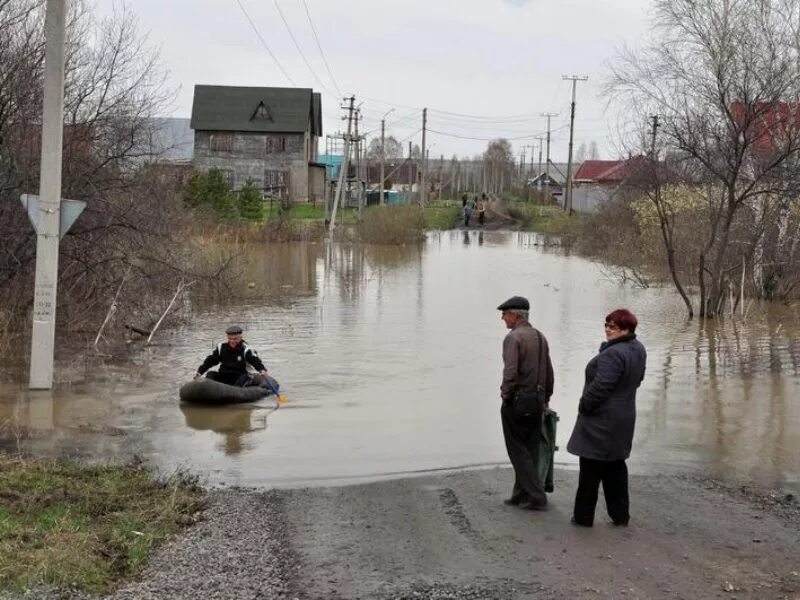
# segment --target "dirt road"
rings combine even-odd
[[[800,598],[800,509],[791,497],[769,508],[737,492],[708,483],[673,477],[632,477],[632,522],[630,528],[613,528],[601,512],[593,529],[578,528],[569,523],[576,473],[559,473],[551,510],[545,513],[521,511],[501,504],[511,485],[511,472],[503,468],[350,487],[281,492],[281,519],[285,520],[296,568],[291,587],[298,598],[726,598]]]

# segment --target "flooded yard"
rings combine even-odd
[[[649,352],[647,376],[638,398],[638,420],[631,467],[637,473],[686,472],[800,487],[800,318],[793,307],[774,307],[762,314],[754,307],[748,322],[689,323],[671,289],[630,289],[607,280],[594,263],[546,245],[534,234],[503,232],[447,232],[430,234],[422,247],[327,247],[321,244],[294,243],[252,248],[245,285],[252,282],[247,303],[200,309],[187,327],[158,333],[157,344],[133,355],[129,361],[79,368],[61,361],[54,392],[27,392],[22,384],[0,388],[0,443],[5,451],[23,450],[46,456],[74,456],[105,460],[141,457],[165,469],[186,466],[216,484],[247,486],[286,486],[366,481],[411,473],[507,463],[499,419],[500,347],[506,331],[495,307],[512,294],[526,295],[531,301],[531,320],[550,340],[557,381],[551,405],[561,416],[557,464],[572,465],[577,461],[564,450],[575,416],[586,364],[603,339],[603,317],[612,309],[626,305],[640,317],[639,335]],[[179,406],[177,392],[231,323],[240,323],[290,401],[277,411],[270,399],[248,406],[209,409]]]

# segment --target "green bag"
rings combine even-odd
[[[559,418],[556,412],[548,409],[542,414],[542,424],[540,440],[540,450],[538,455],[539,459],[538,469],[541,481],[544,485],[545,492],[553,492],[554,488],[553,478],[554,462],[554,457],[555,451],[559,449],[556,444],[556,429]]]

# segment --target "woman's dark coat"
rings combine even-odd
[[[585,383],[579,406],[577,421],[567,447],[570,453],[585,458],[607,461],[627,460],[631,452],[636,416],[636,391],[644,378],[646,363],[646,350],[634,335],[629,335],[602,344],[598,355],[591,359],[585,370]]]

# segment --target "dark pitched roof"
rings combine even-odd
[[[321,135],[322,130],[321,109],[321,98],[309,88],[248,87],[195,85],[191,122],[192,129],[199,130],[264,132],[285,133],[303,133],[310,128],[313,135]]]

